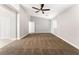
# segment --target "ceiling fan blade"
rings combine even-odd
[[[42,9],[42,11],[49,11],[51,9]]]
[[[40,11],[36,11],[35,13],[39,12]]]
[[[41,10],[35,7],[32,7],[34,9],[39,10]]]
[[[43,9],[44,5],[45,4],[41,4],[41,11]]]

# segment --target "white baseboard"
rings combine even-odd
[[[27,33],[26,35],[20,36],[22,37],[17,37],[17,40],[19,40],[28,35]]]
[[[60,38],[74,47],[78,49],[79,49],[79,47],[72,43],[67,40],[64,40],[65,39],[56,34],[52,34]]]

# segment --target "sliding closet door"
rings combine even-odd
[[[12,11],[7,8],[0,6],[0,39],[15,39],[16,37],[16,13]]]

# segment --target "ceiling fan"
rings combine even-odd
[[[43,9],[44,5],[45,4],[40,4],[40,8],[33,7],[31,8],[38,10],[34,13],[40,12],[38,11],[42,11],[43,15],[44,13],[44,11],[50,11],[50,9]]]

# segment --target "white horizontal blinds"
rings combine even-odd
[[[8,9],[4,7],[0,6],[0,39],[9,39],[13,38],[11,39],[16,38],[16,13],[12,11],[11,11]]]

